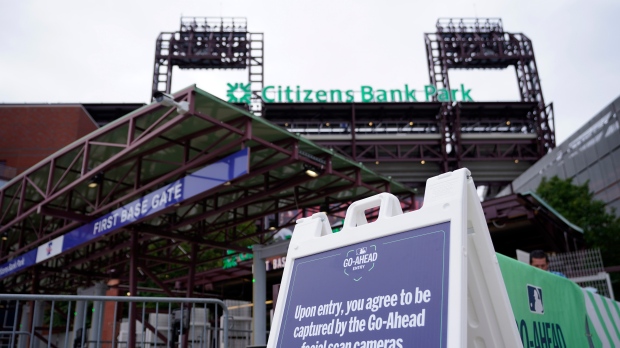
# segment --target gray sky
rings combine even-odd
[[[283,0],[194,1],[130,0],[118,1],[60,0],[0,0],[0,103],[149,102],[156,38],[161,31],[178,31],[180,16],[234,16],[247,18],[249,31],[265,33],[265,81],[267,85],[299,86],[312,89],[358,89],[362,84],[387,89],[402,88],[405,83],[420,89],[429,82],[423,33],[435,31],[436,20],[441,17],[501,17],[505,31],[523,33],[533,41],[545,102],[554,103],[557,140],[561,142],[620,94],[619,42],[617,36],[620,31],[620,2],[616,0],[587,1],[561,0],[513,0],[509,1],[471,0],[416,1],[320,0],[307,1]],[[465,83],[475,101],[495,101],[518,100],[516,75],[513,68],[501,71],[454,71],[450,73],[451,84]],[[247,80],[247,71],[175,70],[173,74],[173,92],[195,83],[202,89],[224,98],[227,82],[243,82]]]

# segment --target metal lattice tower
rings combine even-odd
[[[173,66],[177,66],[181,69],[247,69],[249,89],[251,93],[250,98],[242,98],[242,101],[249,105],[253,112],[260,114],[262,107],[262,101],[260,97],[264,82],[263,60],[264,56],[263,51],[264,46],[263,33],[250,33],[247,29],[247,22],[246,18],[182,17],[179,32],[163,32],[157,37],[152,86],[152,96],[158,92],[170,93]]]
[[[435,101],[407,102],[300,103],[272,102],[265,104],[262,114],[267,120],[358,162],[364,163],[380,173],[415,188],[422,188],[427,178],[464,167],[476,172],[477,184],[487,187],[487,197],[492,197],[547,153],[554,145],[554,132],[552,126],[553,104],[545,105],[535,64],[531,41],[522,34],[505,33],[500,19],[454,20],[439,20],[436,33],[425,34],[428,58],[430,80],[437,92]],[[452,86],[460,90],[445,91],[450,88],[448,76],[449,69],[502,69],[515,66],[522,96],[521,101],[504,101],[480,102],[463,98],[458,102],[456,95],[468,93],[464,86]]]
[[[436,24],[437,32],[425,34],[425,39],[429,71],[430,82],[438,88],[450,89],[448,73],[450,69],[504,69],[511,66],[515,67],[522,102],[536,102],[539,106],[530,116],[534,122],[539,140],[538,152],[541,156],[545,154],[551,149],[555,147],[555,135],[553,129],[553,117],[551,113],[551,108],[545,105],[531,40],[523,34],[504,32],[501,18],[476,19],[439,19]],[[454,135],[447,135],[453,139]]]

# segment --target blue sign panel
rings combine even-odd
[[[61,253],[82,245],[94,239],[147,217],[153,216],[160,211],[225,183],[249,172],[249,148],[246,148],[201,169],[148,194],[143,197],[100,217],[93,221],[63,235],[43,245],[0,266],[0,279],[8,275],[35,264],[44,261]]]
[[[374,348],[446,347],[447,334],[448,290],[450,222],[408,231],[296,259],[293,264],[289,287],[280,328],[277,347],[284,348]]]
[[[20,256],[15,258],[8,262],[0,266],[0,279],[10,274],[14,273],[31,266],[35,264],[36,260],[37,252],[36,248]]]

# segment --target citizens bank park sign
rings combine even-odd
[[[400,89],[376,89],[371,86],[362,85],[359,90],[327,89],[308,89],[297,86],[268,85],[261,90],[261,97],[265,103],[323,103],[360,102],[364,103],[381,102],[404,102],[433,101],[435,97],[437,101],[444,102],[455,101],[472,102],[471,89],[466,89],[462,83],[458,89],[437,88],[433,85],[425,85],[423,89],[415,89],[406,84]],[[227,96],[229,103],[251,103],[251,85],[240,83],[228,83]]]

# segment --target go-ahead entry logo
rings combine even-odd
[[[228,88],[227,92],[228,102],[235,103],[251,103],[251,85],[249,84],[236,83],[232,84],[231,83],[227,83]]]
[[[369,246],[361,247],[349,250],[347,253],[343,263],[344,270],[344,274],[353,278],[353,280],[357,281],[361,280],[364,273],[370,271],[375,267],[374,263],[378,257],[376,245],[371,245]]]

